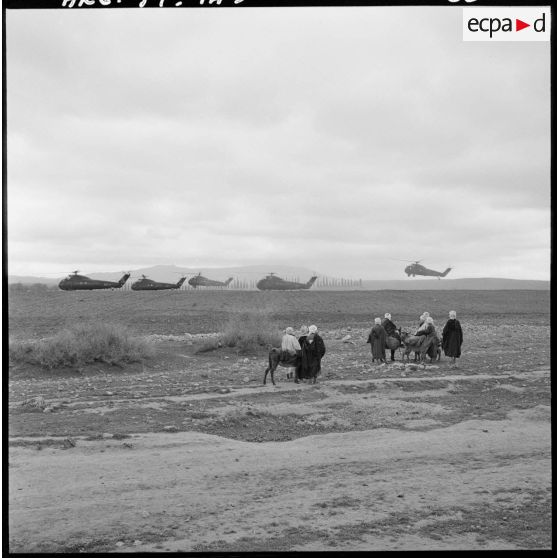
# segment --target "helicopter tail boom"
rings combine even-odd
[[[130,276],[132,274],[128,273],[125,273],[121,279],[118,282],[119,287],[122,287],[126,282]]]
[[[317,279],[317,276],[312,276],[306,284],[306,288],[310,288],[314,283]]]

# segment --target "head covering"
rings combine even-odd
[[[302,325],[300,328],[301,334],[308,334],[309,330],[309,329],[306,325]]]
[[[434,322],[433,317],[432,319],[429,315],[426,319],[426,323],[431,324],[435,323]]]
[[[386,313],[384,317],[387,319],[391,320],[391,314],[387,313]]]
[[[453,319],[457,318],[456,317],[456,311],[453,310],[449,312],[449,317]]]
[[[287,335],[288,334],[294,335],[294,330],[291,326],[287,327],[285,331]]]
[[[431,317],[430,316],[429,312],[425,311],[423,314],[423,316],[427,318],[427,317]]]
[[[311,325],[308,329],[310,334],[312,334],[317,333],[318,329],[316,325]]]
[[[377,317],[376,319],[375,317],[375,324],[381,324],[381,318]]]

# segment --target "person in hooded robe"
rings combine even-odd
[[[418,331],[427,327],[426,319],[430,317],[430,313],[425,311],[419,318],[419,322]]]
[[[312,383],[316,383],[317,376],[321,373],[321,361],[326,351],[325,344],[322,337],[318,333],[318,327],[312,324],[308,329],[309,329],[305,345],[305,365],[303,365],[301,372],[305,378],[311,379]]]
[[[299,380],[307,378],[308,362],[308,354],[307,350],[308,346],[307,338],[309,333],[309,329],[306,325],[302,325],[300,329],[300,335],[298,339],[299,344],[301,348],[301,352],[299,365],[295,368],[295,383],[300,383]]]
[[[433,318],[429,316],[426,317],[424,322],[419,328],[415,334],[417,336],[423,336],[423,340],[420,345],[423,346],[428,343],[431,343],[426,353],[433,361],[436,358],[438,350],[439,340],[436,331]]]
[[[387,334],[381,324],[381,320],[379,317],[375,319],[375,324],[372,328],[366,342],[371,344],[372,362],[379,361],[386,365],[385,352]]]
[[[461,355],[461,348],[463,341],[463,335],[460,322],[457,320],[455,311],[449,311],[449,318],[443,329],[442,336],[442,348],[445,355],[452,358],[451,365],[453,366],[457,366],[456,361]]]
[[[401,342],[401,338],[396,326],[391,319],[391,314],[386,313],[381,323],[382,327],[385,329],[387,337],[393,337],[399,341],[399,345]],[[390,349],[391,353],[391,361],[395,360],[395,349]],[[388,348],[386,344],[387,349]]]
[[[301,347],[295,335],[293,327],[287,327],[282,338],[281,347],[281,355],[280,360],[284,363],[292,364],[295,368],[295,371],[299,363],[301,355]],[[287,378],[290,378],[294,375],[291,373],[287,373]]]

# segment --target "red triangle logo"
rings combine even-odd
[[[516,19],[516,31],[519,31],[526,28],[530,26],[530,24],[526,23],[523,21],[519,19]]]

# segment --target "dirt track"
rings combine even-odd
[[[17,367],[10,371],[9,535],[11,552],[184,550],[188,551],[534,549],[551,548],[551,464],[549,328],[539,316],[526,316],[518,328],[517,315],[505,320],[487,317],[465,327],[466,348],[458,369],[451,369],[447,360],[424,367],[371,366],[364,328],[323,327],[322,331],[328,348],[319,385],[287,383],[284,368],[277,373],[278,387],[261,385],[266,355],[245,356],[226,350],[196,355],[196,344],[160,336],[156,359],[123,371],[95,365],[79,371],[44,372]],[[42,395],[48,410],[28,408],[22,403]],[[340,340],[350,332],[354,345]]]

